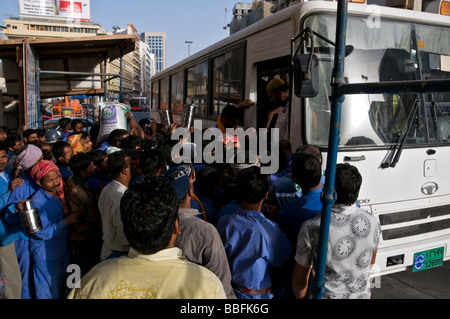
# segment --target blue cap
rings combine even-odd
[[[185,167],[183,166],[179,166],[181,167],[172,167],[167,170],[164,174],[169,180],[172,184],[174,188],[176,195],[178,199],[179,200],[183,199],[186,195],[189,189],[190,185],[190,181],[189,172],[187,172]]]

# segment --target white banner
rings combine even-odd
[[[73,19],[81,21],[91,21],[91,15],[90,0],[18,0],[19,4],[19,11],[20,15],[26,15],[43,16],[67,19]]]

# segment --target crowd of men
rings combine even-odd
[[[138,123],[128,111],[128,130],[118,129],[111,131],[107,140],[97,140],[99,126],[94,126],[87,135],[80,120],[60,119],[60,130],[25,130],[22,137],[0,130],[0,184],[1,199],[0,240],[0,298],[46,299],[75,298],[169,298],[288,299],[308,297],[308,287],[314,275],[313,271],[322,204],[320,198],[324,181],[321,153],[316,146],[304,145],[291,152],[290,147],[281,147],[283,163],[276,174],[263,175],[258,162],[197,164],[188,163],[174,164],[171,150],[178,141],[170,138],[175,125],[168,128],[147,118]],[[333,207],[326,281],[326,298],[370,298],[369,274],[376,255],[380,232],[379,224],[374,217],[358,207],[357,200],[362,178],[355,166],[338,164],[336,176],[337,201]],[[41,229],[30,234],[25,231],[20,215],[26,208],[26,199],[39,211]],[[219,118],[217,127],[221,130],[235,126],[237,113],[230,104]],[[81,281],[69,286],[68,265],[75,265],[80,272]]]

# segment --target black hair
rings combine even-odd
[[[112,131],[111,131],[108,137],[108,143],[112,146],[117,147],[118,142],[123,140],[125,135],[129,134],[129,132],[127,130],[123,129],[116,129]]]
[[[80,140],[81,139],[86,139],[88,137],[90,138],[88,134],[86,133],[88,132],[83,131],[82,132],[76,133],[74,134],[77,135],[81,134]]]
[[[122,197],[120,204],[121,217],[124,233],[131,247],[138,252],[142,254],[153,254],[163,249],[167,248],[171,240],[172,232],[175,222],[178,218],[178,200],[171,184],[167,178],[163,177],[147,177],[142,181],[131,184]]]
[[[251,204],[255,204],[264,199],[268,192],[270,187],[270,179],[269,175],[261,174],[260,168],[256,166],[253,166],[248,168],[240,170],[236,177],[236,189],[237,193],[241,196],[244,201]]]
[[[210,196],[214,194],[219,191],[220,182],[222,177],[222,173],[219,169],[210,166],[206,166],[198,172],[196,176],[196,182],[198,194],[204,195],[206,196]]]
[[[152,122],[147,118],[141,118],[143,119],[139,120],[138,125],[142,127],[143,126]]]
[[[357,168],[347,163],[342,164],[337,164],[336,169],[335,185],[335,189],[337,196],[335,204],[353,205],[356,201],[359,195],[359,191],[362,183],[362,177]]]
[[[140,137],[136,135],[130,135],[128,136],[122,140],[121,147],[126,150],[131,149],[136,149],[136,147],[141,147],[143,142],[143,139]]]
[[[59,162],[59,157],[64,156],[65,150],[66,147],[70,147],[72,146],[68,143],[63,141],[59,141],[55,143],[54,143],[52,147],[52,153],[56,161]]]
[[[83,121],[81,119],[75,118],[76,119],[72,119],[71,122],[72,129],[75,129],[73,128],[77,125],[75,124],[80,124],[80,123],[84,125]]]
[[[91,126],[89,134],[90,134],[91,139],[96,139],[99,135],[100,128],[100,124],[96,123]]]
[[[60,118],[58,121],[58,123],[61,129],[65,129],[68,124],[71,123],[71,119],[67,118]]]
[[[46,131],[43,129],[36,129],[35,132],[39,138],[45,137]]]
[[[42,152],[44,161],[45,160],[52,160],[53,155],[51,150],[52,148],[50,144],[44,141],[41,141],[39,140],[33,143],[33,144],[39,148]],[[46,147],[47,145],[47,149]]]
[[[303,144],[296,149],[296,152],[302,151],[305,152],[310,153],[314,155],[319,159],[320,163],[324,162],[323,161],[322,155],[320,150],[317,146],[309,144]]]
[[[7,136],[4,141],[5,145],[9,148],[11,148],[15,146],[17,141],[22,141],[22,139],[19,135],[15,134],[12,134]]]
[[[231,104],[227,104],[223,109],[221,113],[222,120],[223,119],[229,119],[227,120],[235,119],[239,118],[240,114],[238,108]]]
[[[106,157],[108,156],[105,151],[104,151],[97,149],[96,150],[92,150],[92,151],[88,153],[90,155],[93,162],[95,166],[101,166],[105,158]]]
[[[33,134],[37,134],[36,130],[34,129],[26,129],[23,133],[23,137],[26,138],[27,138],[31,135]]]
[[[81,177],[81,173],[84,169],[86,172],[92,162],[92,157],[87,153],[77,153],[70,158],[69,162],[69,166],[74,176]]]
[[[144,175],[151,176],[155,176],[158,170],[165,165],[165,162],[162,151],[158,149],[147,149],[149,150],[144,150],[141,155],[139,161],[139,166],[142,170],[144,173]]]
[[[124,151],[117,151],[108,155],[108,161],[107,170],[110,175],[113,179],[118,177],[122,171],[122,170],[125,166],[126,163],[125,158],[130,156],[128,152]]]
[[[3,150],[7,151],[5,152],[8,153],[8,149],[7,145],[3,142],[0,141],[0,151]]]
[[[296,180],[300,181],[303,186],[307,188],[315,187],[320,183],[322,172],[321,164],[317,156],[307,152],[297,151],[292,155],[291,166],[291,171],[292,175]]]
[[[172,163],[172,148],[179,142],[176,140],[172,140],[169,135],[169,137],[165,137],[161,139],[160,143],[158,145],[158,149],[160,149],[163,155],[166,165],[171,165]]]

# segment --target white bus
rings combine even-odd
[[[381,223],[382,235],[376,259],[376,276],[406,270],[417,270],[442,264],[442,260],[450,259],[450,144],[450,87],[447,93],[427,93],[357,94],[347,95],[342,105],[340,135],[337,163],[348,162],[357,167],[364,178],[358,201],[362,207],[377,217]],[[150,117],[159,120],[160,110],[170,110],[174,121],[180,123],[185,105],[194,105],[195,118],[203,119],[203,127],[213,126],[222,108],[229,103],[237,104],[246,99],[252,99],[256,105],[245,110],[240,123],[244,127],[265,128],[269,107],[266,86],[270,79],[277,77],[293,81],[289,74],[291,59],[291,40],[307,28],[322,36],[314,39],[314,52],[318,59],[319,78],[317,96],[310,98],[298,98],[292,93],[289,128],[292,150],[304,143],[318,145],[323,152],[325,169],[330,121],[331,78],[334,59],[334,46],[321,38],[335,41],[337,3],[329,1],[311,1],[292,6],[268,17],[238,32],[159,73],[152,78],[152,88]],[[439,13],[424,12],[423,7],[438,12],[441,7],[449,12],[449,2],[442,1],[421,3],[414,1],[415,10],[365,4],[349,3],[346,42],[350,49],[345,60],[345,83],[355,83],[450,78],[450,17]],[[311,49],[311,42],[303,48],[305,54]],[[401,152],[393,151],[401,144]],[[400,155],[394,159],[394,153]]]

